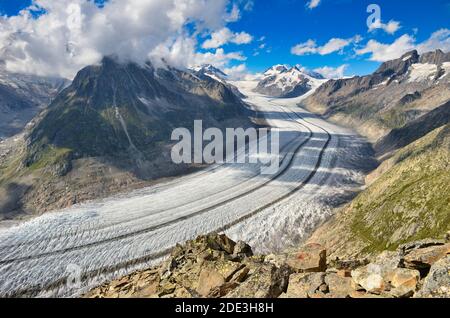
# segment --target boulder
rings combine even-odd
[[[425,279],[424,279],[422,288],[413,297],[420,298],[450,298],[450,256],[446,256],[446,257],[434,263],[431,267],[429,273]]]
[[[303,246],[298,252],[288,255],[286,263],[296,272],[302,273],[303,272],[307,273],[310,272],[324,272],[326,269],[326,249],[321,245],[312,243]]]
[[[417,289],[418,284],[420,280],[420,272],[416,270],[407,269],[403,268],[396,268],[391,274],[390,284],[393,287],[390,292],[391,295],[397,298],[405,298],[413,296]]]
[[[415,290],[420,279],[420,272],[416,270],[407,269],[403,268],[396,268],[392,273],[390,282],[393,287],[397,288],[402,286],[410,288],[415,291]]]
[[[339,298],[347,298],[354,291],[352,287],[352,279],[347,277],[343,277],[337,274],[332,273],[325,275],[325,283],[328,288],[328,297]]]
[[[422,271],[426,271],[435,263],[439,260],[445,257],[450,251],[450,244],[444,244],[446,245],[434,246],[418,249],[413,250],[405,256],[405,267],[407,268],[416,269]]]
[[[278,268],[271,264],[265,263],[263,264],[257,264],[252,270],[248,278],[235,289],[229,293],[226,297],[233,298],[276,298],[286,291],[290,273],[289,269],[285,266]]]
[[[287,291],[280,297],[285,298],[310,298],[319,291],[320,287],[325,284],[325,273],[295,273],[290,276]]]
[[[198,294],[204,297],[208,296],[212,290],[221,286],[225,283],[225,280],[223,276],[216,271],[215,270],[207,269],[202,269],[199,278],[197,290]]]
[[[384,291],[385,287],[386,287],[386,283],[382,275],[382,270],[380,266],[373,264],[369,264],[369,265],[362,267],[352,271],[352,278],[355,284],[360,286],[367,292],[375,294],[379,294]]]
[[[218,260],[213,262],[205,262],[202,267],[201,271],[198,278],[198,285],[196,289],[199,295],[205,297],[209,295],[213,289],[220,287],[233,278],[235,274],[245,267],[245,265],[235,262],[228,261],[224,260]],[[183,285],[184,279],[178,282]]]
[[[414,250],[426,248],[436,246],[440,246],[446,244],[445,240],[428,239],[424,239],[424,240],[417,241],[409,243],[404,244],[399,247],[398,251],[404,255],[405,255]]]

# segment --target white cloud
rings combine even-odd
[[[210,64],[218,68],[223,68],[227,65],[232,61],[245,61],[247,58],[240,52],[234,52],[226,53],[222,48],[218,48],[214,53],[209,52],[205,53],[196,53],[194,58],[190,60],[189,66],[201,65],[206,64]]]
[[[261,73],[251,73],[248,69],[246,64],[241,64],[228,68],[223,69],[224,73],[228,75],[228,79],[232,80],[233,81],[243,81],[241,80],[250,81],[258,81],[260,80],[265,76]]]
[[[291,53],[295,55],[301,55],[314,54],[318,52],[318,50],[316,42],[313,40],[311,39],[306,42],[298,44],[292,48],[291,49]]]
[[[359,55],[370,54],[370,60],[379,62],[383,62],[398,58],[410,51],[416,49],[421,53],[440,49],[444,51],[450,51],[450,29],[440,29],[432,34],[429,39],[421,43],[416,43],[416,39],[412,35],[405,34],[398,38],[392,44],[387,44],[381,43],[375,40],[370,40],[363,49],[356,50],[356,54]]]
[[[310,9],[314,9],[314,8],[318,7],[321,1],[322,0],[312,0],[307,3],[307,7]]]
[[[342,50],[345,47],[352,43],[352,39],[347,40],[338,38],[334,38],[328,41],[323,47],[319,48],[319,52],[321,55],[325,55],[330,54],[334,52]]]
[[[414,49],[414,38],[406,34],[397,39],[391,44],[384,44],[379,42],[375,40],[371,40],[367,43],[365,47],[356,51],[356,55],[361,55],[370,53],[371,55],[370,60],[374,61],[383,62],[398,58],[405,53]]]
[[[234,80],[241,80],[247,76],[248,75],[248,71],[246,65],[247,64],[239,64],[241,65],[234,66],[230,68],[226,68],[224,69],[224,73],[228,75],[229,79]]]
[[[226,27],[225,27],[211,34],[211,38],[205,41],[202,46],[205,49],[218,48],[224,45],[230,43],[239,44],[247,44],[253,41],[253,37],[249,34],[245,32],[234,33]]]
[[[432,34],[429,39],[418,45],[417,46],[417,50],[421,53],[432,51],[437,49],[441,49],[445,52],[450,52],[450,29],[440,29]]]
[[[328,79],[336,79],[343,78],[345,72],[349,65],[347,63],[336,68],[326,66],[324,67],[314,69],[314,71],[322,75],[323,76]]]
[[[392,20],[390,21],[386,24],[381,22],[381,20],[375,20],[375,22],[370,25],[369,28],[369,32],[379,29],[381,29],[385,31],[386,33],[391,34],[395,34],[401,27],[400,22]]]
[[[121,59],[142,62],[150,57],[154,59],[164,57],[178,65],[189,66],[196,58],[205,59],[225,59],[217,63],[222,64],[234,58],[243,60],[242,54],[233,52],[227,53],[218,50],[214,53],[197,54],[196,34],[189,33],[185,25],[194,23],[196,32],[208,32],[223,29],[230,17],[237,18],[235,6],[229,11],[229,0],[110,0],[101,8],[97,7],[93,1],[81,0],[34,0],[32,7],[22,11],[17,17],[0,17],[0,59],[5,60],[7,68],[11,71],[44,75],[57,75],[71,78],[82,67],[99,62],[104,55],[116,55]],[[242,42],[248,41],[243,33],[235,37],[235,41]],[[32,11],[37,9],[44,13],[37,16]]]
[[[292,54],[301,56],[302,55],[314,54],[327,55],[336,52],[340,52],[346,47],[353,43],[358,43],[362,38],[358,35],[349,39],[333,38],[329,40],[326,44],[322,46],[318,46],[315,40],[310,39],[306,42],[298,44],[291,49]]]

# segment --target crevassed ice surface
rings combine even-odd
[[[366,142],[350,131],[329,123],[296,106],[304,98],[286,99],[275,99],[253,93],[256,82],[235,82],[236,86],[247,96],[247,102],[257,109],[265,118],[268,124],[280,132],[280,169],[276,175],[262,175],[260,164],[217,164],[197,173],[151,187],[101,200],[78,205],[68,209],[47,214],[14,227],[0,231],[0,296],[74,296],[104,281],[159,262],[174,245],[213,231],[224,231],[235,240],[243,240],[249,242],[257,252],[276,252],[299,243],[321,222],[327,219],[332,213],[332,208],[339,204],[360,185],[364,177],[361,171],[366,155]],[[266,138],[271,139],[270,133]]]

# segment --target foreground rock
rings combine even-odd
[[[329,298],[410,298],[450,297],[450,245],[442,241],[423,241],[401,246],[396,252],[388,251],[382,253],[372,260],[327,260],[325,248],[317,244],[308,244],[299,248],[297,252],[280,255],[254,256],[251,247],[243,242],[234,242],[225,235],[211,234],[175,247],[167,260],[159,267],[134,273],[115,281],[103,285],[89,292],[85,297],[118,298],[189,298],[193,297],[200,298]]]

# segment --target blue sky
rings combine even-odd
[[[368,56],[360,56],[354,57],[350,54],[343,54],[335,53],[321,56],[317,54],[301,56],[291,54],[290,49],[295,45],[311,39],[316,40],[320,44],[326,43],[330,38],[350,38],[358,34],[364,38],[362,45],[368,40],[374,39],[382,43],[392,43],[400,36],[406,33],[414,36],[419,43],[429,38],[432,33],[441,28],[450,28],[450,1],[446,0],[382,0],[322,0],[319,6],[311,10],[305,6],[305,1],[285,0],[265,0],[255,1],[252,12],[245,12],[241,20],[230,26],[231,30],[244,30],[258,38],[262,36],[266,37],[265,43],[271,50],[270,54],[262,50],[259,56],[252,57],[254,46],[231,49],[243,49],[248,57],[247,64],[255,71],[260,71],[273,64],[284,63],[293,65],[298,64],[311,68],[316,68],[325,65],[335,67],[349,63],[348,74],[364,74],[372,72],[379,66],[379,62],[368,61]],[[379,4],[381,8],[381,18],[384,23],[393,20],[400,22],[401,28],[393,34],[389,34],[380,29],[369,33],[366,21],[368,17],[367,6],[373,3]]]
[[[212,52],[219,47],[227,52],[240,52],[246,59],[231,60],[227,67],[244,64],[249,72],[260,72],[275,64],[300,64],[310,69],[326,67],[336,68],[345,65],[345,75],[363,75],[374,71],[383,60],[384,52],[389,52],[388,58],[416,45],[433,49],[441,45],[444,50],[450,45],[449,35],[450,23],[450,0],[319,0],[311,0],[316,2],[313,8],[309,8],[310,0],[230,0],[229,9],[234,5],[239,8],[240,18],[225,25],[229,30],[236,33],[242,32],[250,36],[251,40],[236,44],[229,41],[217,47],[202,48],[202,42],[208,39],[210,35],[198,36],[199,52],[204,53]],[[17,15],[20,10],[27,7],[31,1],[27,0],[0,0],[0,14],[8,16]],[[381,14],[381,27],[369,31],[367,23],[367,6],[373,3],[379,5]],[[332,39],[349,42],[330,53],[324,46]],[[438,30],[448,30],[437,40],[430,41],[431,36]],[[393,23],[393,29],[386,29],[389,22]],[[300,49],[294,55],[293,50],[297,45]],[[373,45],[369,47],[370,40]]]

